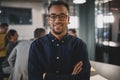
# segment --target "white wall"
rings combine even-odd
[[[9,25],[9,29],[14,29],[18,31],[20,41],[22,39],[29,39],[33,38],[33,31],[38,27],[44,27],[43,24],[43,15],[45,11],[44,12],[43,4],[41,3],[35,3],[31,2],[33,3],[25,2],[15,2],[11,1],[11,2],[2,1],[1,4],[1,6],[12,7],[27,8],[31,8],[32,10],[32,25]]]

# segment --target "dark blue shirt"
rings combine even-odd
[[[87,51],[86,44],[80,39],[76,37],[70,36],[72,35],[66,34],[61,40],[57,40],[52,34],[49,34],[45,36],[34,41],[31,45],[29,56],[28,67],[28,79],[31,80],[43,80],[43,73],[46,73],[45,78],[44,80],[89,80],[90,76],[90,65],[88,57],[88,53]],[[76,63],[80,61],[82,61],[83,62],[82,71],[79,73],[75,75],[72,75],[72,72],[74,68],[75,64],[78,64]]]

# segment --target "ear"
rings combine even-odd
[[[49,25],[49,18],[50,17],[46,16],[46,20]]]
[[[44,18],[48,21],[49,21],[49,17],[47,16]]]
[[[68,17],[68,24],[70,24],[70,17]]]

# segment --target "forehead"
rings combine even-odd
[[[8,27],[0,27],[0,29],[8,29]]]
[[[68,11],[66,7],[62,5],[55,5],[51,6],[51,7],[49,11],[49,14],[64,14],[62,13],[67,14],[68,14]]]

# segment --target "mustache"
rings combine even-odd
[[[61,23],[56,23],[53,25],[64,25]]]

